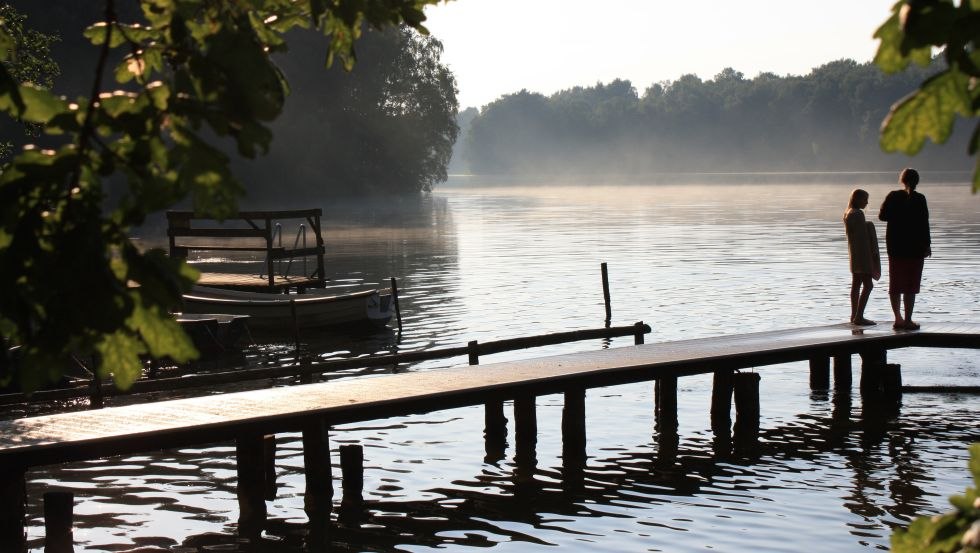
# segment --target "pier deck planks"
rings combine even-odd
[[[507,362],[259,390],[11,420],[0,422],[0,465],[33,466],[229,440],[242,435],[295,431],[312,417],[325,417],[330,424],[353,422],[479,404],[491,399],[512,398],[517,392],[536,394],[651,380],[662,377],[708,373],[715,370],[753,367],[825,356],[919,346],[936,347],[980,348],[980,324],[930,323],[917,332],[896,332],[884,325],[859,329],[846,324],[649,344]]]

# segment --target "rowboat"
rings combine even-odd
[[[198,285],[183,296],[183,313],[207,314],[248,315],[248,329],[254,332],[290,334],[297,329],[339,328],[360,329],[380,328],[386,325],[395,311],[390,289],[371,289],[342,293],[337,293],[328,289],[309,289],[303,293],[281,294],[224,289]]]

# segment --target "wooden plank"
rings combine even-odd
[[[850,324],[650,344],[508,362],[269,389],[37,417],[0,422],[0,463],[12,458],[28,466],[219,441],[247,433],[299,431],[310,417],[324,417],[332,424],[365,420],[486,403],[488,398],[560,392],[577,387],[593,387],[712,372],[721,369],[752,367],[811,358],[815,352],[828,355],[834,352],[918,346],[930,336],[928,332],[898,332],[882,329],[855,334]],[[980,335],[980,325],[967,325],[960,332],[972,331],[971,337]]]

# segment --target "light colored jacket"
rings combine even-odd
[[[847,238],[851,272],[857,274],[870,274],[878,278],[881,272],[880,254],[876,232],[873,223],[866,221],[863,211],[859,209],[849,209],[845,212],[844,221]]]

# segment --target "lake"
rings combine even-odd
[[[969,486],[966,446],[980,439],[980,395],[905,394],[899,413],[865,413],[856,389],[851,403],[809,390],[806,362],[761,368],[761,441],[750,452],[718,448],[709,423],[711,377],[680,379],[677,451],[665,447],[654,428],[652,383],[589,390],[587,400],[588,459],[582,486],[569,486],[562,477],[560,430],[562,396],[538,397],[537,463],[531,479],[516,476],[512,435],[504,460],[484,461],[482,406],[336,427],[332,435],[336,502],[340,496],[337,447],[351,442],[364,445],[366,514],[355,522],[334,523],[332,538],[337,551],[493,550],[498,551],[788,551],[834,552],[887,549],[891,530],[919,515],[947,510],[947,496]],[[849,271],[841,216],[855,182],[870,192],[869,221],[897,176],[867,173],[848,175],[707,175],[625,185],[619,182],[560,184],[455,178],[424,198],[323,205],[328,277],[336,284],[371,284],[398,277],[404,330],[359,339],[303,336],[321,359],[420,349],[602,326],[605,318],[599,263],[609,263],[613,326],[643,321],[653,326],[646,343],[844,322],[849,318]],[[41,468],[28,472],[31,551],[43,551],[40,495],[51,486],[76,493],[76,548],[88,551],[304,551],[303,460],[299,434],[279,435],[277,499],[269,503],[270,526],[258,550],[238,540],[234,443]],[[926,329],[931,321],[980,322],[980,196],[971,194],[965,176],[924,173],[921,188],[930,205],[934,257],[927,261],[915,317]],[[980,354],[964,350],[897,350],[888,359],[902,365],[905,384],[980,385]],[[566,344],[482,357],[481,363],[632,345],[632,338]],[[267,344],[248,349],[249,365],[290,360],[289,344]],[[867,317],[890,325],[886,272],[871,296]],[[467,362],[460,358],[414,364],[404,370],[434,370]],[[366,378],[371,375],[353,371],[337,377]],[[884,223],[877,227],[884,251]]]

